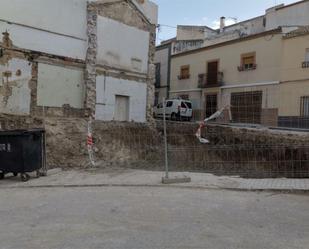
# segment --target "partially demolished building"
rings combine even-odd
[[[6,126],[7,116],[12,120],[34,120],[41,117],[66,117],[85,118],[92,117],[97,120],[108,121],[126,121],[145,122],[151,118],[154,89],[154,70],[153,61],[155,49],[155,35],[157,20],[157,6],[148,0],[94,0],[90,1],[82,0],[50,0],[46,1],[36,0],[23,1],[19,0],[3,0],[0,4],[0,31],[2,35],[0,42],[0,112],[2,129]]]

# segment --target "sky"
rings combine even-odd
[[[157,44],[164,40],[174,37],[176,34],[176,25],[206,25],[213,28],[217,28],[219,24],[219,20],[221,16],[225,16],[227,18],[226,25],[233,24],[236,18],[238,22],[265,14],[266,9],[281,3],[288,4],[298,2],[295,0],[151,0],[159,6],[159,24],[161,24],[157,37]],[[170,28],[163,25],[171,26]]]

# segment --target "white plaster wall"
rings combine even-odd
[[[188,26],[178,25],[177,28],[177,40],[183,41],[188,40],[203,40],[205,37],[214,35],[218,34],[214,31],[212,31],[208,29],[204,26]]]
[[[87,42],[85,41],[68,37],[51,33],[30,28],[18,25],[10,24],[5,23],[0,21],[0,32],[2,33],[6,31],[10,32],[10,37],[14,45],[20,48],[43,52],[55,55],[63,56],[78,59],[84,60],[86,56],[87,46]]]
[[[242,34],[250,35],[253,34],[260,33],[265,31],[264,22],[264,16],[260,16],[260,17],[255,18],[247,21],[238,23],[236,24],[225,27],[224,31],[227,32],[239,31]]]
[[[4,65],[0,65],[0,113],[19,115],[29,115],[30,113],[31,91],[29,87],[29,82],[32,77],[32,67],[28,61],[14,58]],[[12,76],[7,79],[6,77],[3,77],[3,73],[7,71],[12,72]],[[16,73],[19,69],[21,73],[18,77]],[[8,95],[7,99],[4,98]]]
[[[303,1],[305,2],[301,3],[284,8],[280,8],[276,10],[269,10],[267,14],[266,15],[267,20],[266,23],[266,30],[269,30],[274,29],[280,26],[289,25],[308,25],[309,23],[309,2],[307,1]]]
[[[38,68],[38,90],[37,88],[38,96],[38,106],[53,107],[61,107],[66,104],[74,108],[78,108],[80,109],[84,107],[85,90],[84,86],[83,71],[78,69],[74,69],[51,65],[39,63]]]
[[[130,97],[129,118],[130,121],[141,122],[146,122],[146,114],[147,88],[146,83],[144,83],[114,78],[113,77],[97,76],[97,92],[96,119],[104,121],[110,121],[114,120],[115,108],[115,95],[121,95]]]
[[[86,39],[87,37],[86,28],[87,0],[0,0],[0,18],[8,21],[26,25],[50,31]]]
[[[105,65],[139,73],[147,74],[148,70],[149,35],[149,33],[138,29],[104,17],[98,16],[98,51],[97,60],[98,64]]]
[[[238,39],[242,37],[259,33],[266,31],[263,23],[264,17],[265,16],[261,16],[247,21],[225,27],[224,32],[219,34],[210,34],[204,41],[203,47],[204,46],[209,46],[225,42],[232,40]]]

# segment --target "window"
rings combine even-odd
[[[305,56],[305,60],[302,64],[302,67],[305,68],[309,68],[309,48],[307,49],[306,50]]]
[[[305,117],[309,117],[309,96],[304,96],[306,97],[301,97],[301,116]]]
[[[169,101],[166,103],[166,107],[172,107],[173,105],[173,101]]]
[[[189,79],[190,77],[190,66],[188,65],[184,66],[182,66],[180,70],[180,76],[178,77],[180,80],[185,79]]]
[[[239,67],[238,68],[239,71],[242,71],[255,70],[257,66],[256,63],[256,54],[254,53],[249,53],[247,54],[243,54],[241,57],[241,66]]]
[[[181,108],[190,109],[192,109],[192,105],[191,102],[190,102],[184,101],[186,102],[181,102]]]
[[[232,93],[231,96],[231,106],[232,117],[234,122],[243,123],[261,124],[262,106],[262,100],[263,92],[261,91],[254,91],[252,92],[244,92]]]
[[[190,102],[185,102],[187,107],[190,109],[192,109],[192,103]]]

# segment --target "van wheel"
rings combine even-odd
[[[176,113],[172,113],[171,116],[171,120],[173,121],[177,121],[177,117]]]

